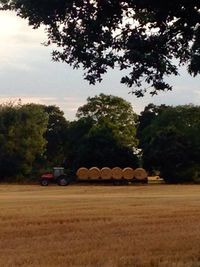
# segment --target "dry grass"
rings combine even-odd
[[[37,266],[53,267],[57,266],[68,267],[74,266],[115,267],[153,266],[172,267],[195,267],[200,266],[200,187],[191,185],[177,186],[160,185],[128,186],[121,187],[107,186],[73,186],[65,187],[51,186],[47,187],[31,186],[0,185],[0,267]]]

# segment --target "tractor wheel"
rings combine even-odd
[[[44,186],[48,186],[49,185],[49,181],[46,179],[41,179],[40,182],[41,185]]]
[[[65,186],[69,185],[69,179],[65,176],[60,176],[58,179],[58,185],[63,186]]]

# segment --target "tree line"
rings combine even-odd
[[[200,107],[192,105],[177,106],[175,107],[163,105],[157,106],[150,103],[139,116],[134,111],[130,103],[119,97],[101,94],[100,95],[88,98],[86,104],[79,107],[74,121],[68,121],[58,106],[33,104],[1,104],[0,109],[0,181],[37,181],[41,172],[49,170],[54,166],[63,166],[72,173],[82,166],[112,167],[116,166],[123,167],[129,166],[135,168],[142,165],[152,175],[158,172],[169,183],[199,181],[200,171],[199,163],[200,159]]]

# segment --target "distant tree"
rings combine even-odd
[[[93,125],[93,121],[91,119],[85,118],[78,119],[80,120],[70,122],[65,137],[66,142],[65,143],[65,160],[64,165],[66,168],[73,169],[77,168],[77,157],[80,146],[85,142],[85,137],[87,136]]]
[[[177,61],[178,64],[187,66],[190,74],[195,75],[200,74],[200,4],[199,0],[177,0],[171,1],[149,0],[129,0],[117,1],[101,0],[97,1],[77,0],[61,0],[57,1],[53,0],[0,0],[0,7],[4,10],[15,10],[18,16],[28,19],[30,25],[37,29],[41,24],[45,26],[48,38],[47,45],[56,44],[59,50],[53,52],[53,60],[66,62],[76,68],[82,66],[86,70],[85,77],[91,84],[102,80],[102,76],[106,73],[109,68],[117,68],[122,71],[127,70],[120,81],[133,89],[131,90],[138,96],[142,96],[148,89],[152,95],[163,90],[170,90],[171,86],[164,80],[165,76],[173,75],[177,75],[178,69],[174,62]]]
[[[114,96],[101,94],[98,96],[88,98],[87,103],[78,109],[77,114],[78,120],[70,124],[68,135],[68,146],[65,153],[68,155],[68,161],[69,165],[73,165],[75,169],[81,165],[90,166],[94,165],[98,167],[119,165],[122,166],[134,166],[138,165],[138,160],[136,152],[138,141],[136,137],[136,132],[137,116],[133,111],[131,104],[121,98]]]
[[[44,138],[44,134],[47,128],[47,124],[48,118],[44,111],[41,108],[31,104],[25,105],[19,105],[15,106],[11,105],[4,105],[0,106],[0,176],[1,178],[21,176],[25,176],[30,174],[35,160],[43,155],[45,151],[46,141]]]
[[[148,169],[153,169],[160,170],[162,177],[168,182],[178,182],[191,181],[200,174],[199,159],[200,161],[200,137],[199,133],[200,129],[200,107],[189,105],[185,106],[167,107],[153,119],[150,125],[144,129],[141,136],[142,140],[141,144],[143,151],[143,158],[144,166]]]
[[[125,146],[132,148],[137,146],[138,142],[136,135],[136,127],[138,116],[133,110],[131,104],[122,98],[116,96],[100,94],[99,96],[91,97],[87,98],[87,103],[78,109],[77,114],[77,118],[87,118],[93,120],[94,125],[101,125],[108,128],[112,129],[112,132],[115,137],[120,140],[120,143]]]
[[[154,119],[162,113],[165,109],[169,107],[163,104],[158,106],[151,103],[150,104],[146,106],[139,116],[138,119],[137,136],[137,137],[139,140],[139,147],[143,145],[142,144],[145,139],[145,137],[143,137],[143,134],[146,127],[150,126]]]
[[[44,106],[46,105],[42,106],[45,112],[47,113],[48,117],[48,121],[47,130],[45,134],[45,138],[47,142],[45,156],[46,154],[47,164],[51,166],[61,165],[62,164],[65,157],[66,132],[69,125],[69,123],[64,116],[64,112],[60,110],[60,108],[56,106],[51,105],[49,106]]]
[[[104,126],[94,126],[90,131],[85,137],[80,145],[77,150],[76,158],[75,163],[76,168],[83,166],[87,167],[96,166],[100,168],[107,166],[112,168],[113,167],[118,166],[123,168],[129,166],[134,168],[138,166],[138,159],[137,155],[133,153],[133,150],[129,147],[121,144],[115,136],[112,131],[112,129]]]

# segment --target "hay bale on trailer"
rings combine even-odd
[[[87,169],[88,168],[82,167],[78,169],[76,173],[77,176],[79,180],[88,180],[89,176],[89,170]]]
[[[128,167],[127,167],[123,169],[123,178],[127,180],[132,180],[134,177],[134,170],[132,168]]]
[[[147,177],[148,175],[145,169],[141,168],[138,168],[134,170],[134,175],[135,179],[138,179],[136,180],[143,182],[141,181],[146,182],[147,182]]]
[[[112,178],[118,180],[122,179],[123,175],[122,169],[119,167],[115,167],[111,170],[112,174]]]
[[[100,177],[104,180],[108,180],[112,178],[112,172],[110,168],[108,167],[103,167],[100,171]]]
[[[89,170],[89,179],[92,180],[96,180],[100,178],[100,169],[96,167],[91,167]]]

